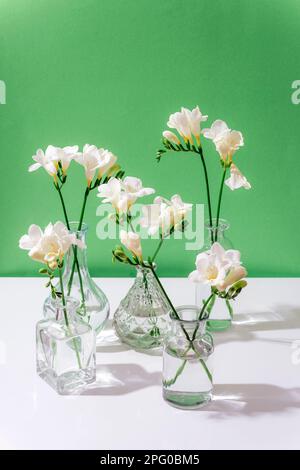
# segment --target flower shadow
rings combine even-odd
[[[209,405],[198,411],[204,411],[211,412],[210,418],[218,420],[228,417],[237,417],[241,415],[245,415],[251,417],[261,414],[268,413],[278,413],[290,410],[300,409],[300,388],[283,388],[278,386],[266,384],[218,384],[214,386],[213,395],[213,399]]]
[[[124,395],[151,386],[161,386],[161,372],[153,372],[151,373],[147,371],[140,365],[130,363],[128,364],[103,364],[97,366],[97,377],[95,382],[82,392],[82,395],[102,395],[113,396]]]

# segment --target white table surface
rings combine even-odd
[[[43,278],[0,278],[1,308],[0,349],[0,449],[261,449],[300,449],[300,279],[249,279],[249,286],[241,295],[236,304],[236,321],[229,331],[215,334],[214,399],[208,406],[196,411],[184,411],[173,408],[163,401],[161,394],[161,356],[133,351],[119,343],[110,327],[103,333],[103,342],[97,349],[97,382],[82,396],[60,396],[35,374],[35,324],[41,317],[42,303],[46,295]],[[168,279],[163,282],[175,304],[193,303],[194,287],[185,279]],[[110,299],[112,313],[131,284],[133,279],[96,279]]]

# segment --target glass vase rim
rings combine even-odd
[[[83,222],[80,230],[78,230],[79,221],[70,221],[69,224],[69,228],[70,226],[69,232],[79,234],[85,233],[87,232],[89,227],[87,226],[89,225],[84,222]]]
[[[188,319],[178,318],[172,316],[172,312],[169,313],[171,313],[170,317],[172,322],[180,323],[188,325],[198,325],[205,324],[207,320],[207,318],[203,318],[201,319],[197,318],[192,320]],[[186,305],[182,305],[175,307],[176,312],[179,313],[184,310],[194,311],[195,315],[195,316],[200,314],[200,309],[198,306],[185,304]]]
[[[230,224],[227,219],[221,218],[219,220],[218,226],[218,230],[225,230],[229,229],[230,225]],[[216,218],[212,218],[212,223],[211,225],[210,220],[206,220],[205,223],[205,228],[209,230],[216,230],[216,224],[217,220]]]

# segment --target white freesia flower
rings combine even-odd
[[[36,163],[32,164],[27,171],[31,172],[35,171],[40,168],[42,167],[46,170],[49,175],[55,178],[57,174],[58,169],[52,158],[52,151],[51,147],[53,146],[48,146],[45,152],[45,154],[42,149],[38,149],[36,153],[32,158]]]
[[[232,163],[230,167],[230,176],[226,181],[225,179],[225,184],[232,190],[238,189],[242,187],[246,189],[250,189],[251,185],[246,178],[240,171],[237,167],[237,166]]]
[[[128,176],[122,181],[116,178],[112,178],[105,184],[100,185],[98,189],[98,197],[103,198],[103,203],[110,202],[115,209],[115,210],[121,213],[127,213],[128,211],[138,198],[146,196],[154,193],[156,191],[152,188],[143,188],[142,181],[138,178]]]
[[[34,171],[42,167],[52,176],[55,177],[58,171],[58,164],[60,163],[63,173],[65,174],[72,160],[77,154],[78,150],[78,146],[67,146],[62,148],[49,145],[44,153],[42,149],[38,149],[36,153],[32,158],[36,162],[28,168],[30,172]]]
[[[78,146],[67,146],[62,148],[58,147],[55,147],[50,145],[47,150],[48,150],[49,154],[52,159],[52,160],[57,166],[59,162],[60,163],[62,168],[63,173],[65,174],[71,162],[78,154]]]
[[[123,245],[130,251],[140,259],[142,258],[142,252],[140,236],[137,234],[131,231],[127,232],[125,230],[121,230],[120,233],[120,240]]]
[[[167,124],[169,128],[177,130],[177,131],[185,141],[191,141],[191,132],[188,119],[186,113],[184,113],[182,109],[181,112],[178,112],[171,114],[167,123]]]
[[[84,167],[86,179],[87,179],[87,184],[89,187],[93,179],[97,172],[97,178],[99,179],[116,163],[117,157],[109,151],[105,149],[101,148],[98,149],[95,145],[86,144],[83,148],[83,152],[78,154],[75,159],[77,163],[78,163]]]
[[[243,278],[247,275],[246,269],[241,265],[240,256],[240,252],[237,250],[226,250],[216,241],[212,246],[210,250],[199,254],[196,259],[196,270],[189,274],[189,279],[194,282],[198,282],[215,287],[220,291],[223,291],[239,280]]]
[[[121,182],[118,178],[112,177],[108,182],[108,183],[103,184],[98,187],[98,192],[97,196],[101,198],[103,198],[103,203],[110,203],[117,210],[119,210],[119,204],[121,196]]]
[[[208,116],[202,114],[198,106],[191,110],[190,110],[186,108],[182,108],[183,111],[186,115],[188,120],[191,133],[195,136],[197,143],[200,144],[200,136],[201,128],[200,130],[201,122],[202,122],[207,120]]]
[[[99,150],[98,148],[99,154],[99,156],[101,163],[100,167],[99,165],[98,175],[98,179],[102,179],[100,178],[111,169],[115,164],[117,160],[117,158],[113,153],[106,149],[100,148]]]
[[[156,191],[152,188],[144,188],[140,179],[135,177],[128,176],[127,175],[122,182],[122,187],[127,194],[133,199],[134,203],[138,198],[153,194]]]
[[[233,130],[223,135],[221,139],[215,142],[216,148],[222,159],[222,160],[230,162],[234,153],[242,146],[244,145],[243,137],[241,132]]]
[[[231,130],[225,122],[221,120],[216,120],[210,128],[203,129],[202,134],[207,138],[213,140],[213,141],[220,156],[224,161],[231,161],[233,155],[239,147],[244,146],[243,136],[241,132],[235,130]]]
[[[180,144],[180,140],[179,139],[176,135],[176,134],[170,131],[164,131],[163,133],[163,137],[168,140],[168,141],[177,145]]]
[[[178,112],[171,114],[167,123],[168,127],[172,129],[176,129],[178,133],[182,136],[185,142],[190,141],[192,144],[192,135],[194,135],[196,139],[198,144],[200,143],[200,126],[201,122],[207,120],[208,116],[202,114],[198,106],[192,110],[182,107],[180,112]]]
[[[227,133],[231,131],[225,121],[219,120],[214,121],[210,128],[206,128],[202,130],[202,134],[207,138],[212,140],[215,142],[222,139],[223,136]]]
[[[28,234],[22,236],[19,241],[19,248],[29,251],[29,255],[32,259],[49,265],[51,269],[55,269],[57,266],[57,262],[62,260],[65,254],[69,249],[71,245],[76,245],[80,248],[84,248],[85,246],[83,242],[77,239],[75,234],[71,234],[62,222],[56,222],[55,224],[49,223],[43,232],[39,226],[33,224],[29,227]]]
[[[148,228],[148,232],[151,236],[161,229],[163,235],[167,235],[174,226],[175,230],[181,229],[184,220],[187,214],[192,209],[192,204],[184,203],[179,195],[172,196],[170,201],[159,196],[154,199],[154,204],[147,205],[143,206],[143,216],[140,221],[141,227]]]

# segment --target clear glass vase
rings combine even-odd
[[[206,320],[199,320],[199,308],[195,306],[183,306],[176,309],[180,319],[172,319],[170,323],[170,328],[168,333],[165,338],[163,357],[163,396],[166,401],[177,407],[187,409],[197,408],[205,405],[211,400],[213,387],[212,368],[213,339],[210,334],[206,332]]]
[[[64,290],[66,294],[78,300],[80,304],[77,310],[77,315],[92,327],[98,335],[104,327],[109,315],[109,303],[104,293],[96,284],[91,277],[88,269],[87,260],[87,249],[80,249],[77,247],[71,247],[66,255],[65,266],[63,277]],[[77,232],[78,222],[70,222],[71,233],[76,233],[77,238],[86,243],[86,239],[88,228],[86,224],[83,225],[81,230]],[[55,312],[55,307],[51,295],[45,300],[44,307],[44,315],[47,319],[53,317]],[[59,292],[60,290],[59,282],[56,287]]]
[[[77,300],[67,297],[65,307],[60,300],[56,300],[55,317],[39,321],[36,326],[36,352],[37,374],[43,379],[60,394],[65,395],[81,392],[86,386],[95,380],[96,376],[96,338],[94,330],[76,315],[76,309],[80,306]]]
[[[213,331],[222,331],[228,329],[231,325],[233,314],[232,302],[216,297],[210,305],[211,309],[207,326],[208,330]],[[228,236],[228,232],[230,225],[228,221],[224,219],[219,219],[218,229],[216,226],[216,219],[212,219],[212,225],[207,221],[205,225],[206,231],[205,243],[203,251],[206,251],[210,249],[213,242],[218,241],[225,250],[233,249],[233,245]],[[195,304],[200,308],[211,293],[210,288],[196,283],[195,290]]]
[[[150,269],[139,266],[137,266],[137,274],[134,283],[114,314],[113,323],[116,333],[122,341],[137,349],[148,349],[158,347],[162,345],[164,336],[166,332],[169,318],[170,307],[161,288]]]

